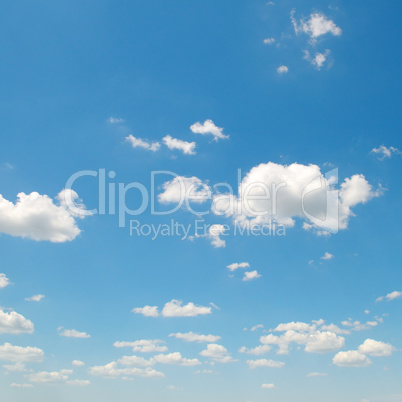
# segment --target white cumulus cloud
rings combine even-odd
[[[200,179],[194,176],[192,177],[177,176],[170,181],[165,182],[162,186],[163,192],[158,195],[158,201],[161,203],[176,203],[180,205],[186,200],[197,203],[202,203],[211,198],[211,189],[207,184]]]
[[[341,367],[358,367],[369,366],[371,363],[370,359],[365,355],[357,351],[352,350],[350,351],[345,351],[339,352],[334,356],[333,361],[334,364]]]
[[[131,311],[137,314],[141,314],[147,317],[159,317],[158,306],[149,306],[147,305],[143,307],[132,308],[134,309]]]
[[[187,304],[183,305],[183,302],[178,300],[173,300],[167,303],[166,303],[161,313],[165,317],[192,317],[196,316],[201,315],[211,314],[211,307],[198,306],[191,302]]]
[[[228,363],[236,361],[231,357],[231,356],[227,349],[223,346],[218,344],[212,343],[207,345],[207,349],[204,350],[200,352],[200,355],[206,357],[211,358],[213,361],[221,363]]]
[[[4,288],[10,284],[10,282],[6,275],[4,273],[0,273],[0,289]]]
[[[12,334],[29,333],[33,333],[34,329],[33,323],[20,314],[13,311],[7,312],[0,308],[0,334]]]
[[[254,271],[248,271],[244,273],[243,281],[250,281],[254,279],[256,279],[262,276],[262,275],[259,274],[257,270],[252,270]]]
[[[277,68],[277,72],[280,74],[284,74],[288,73],[289,69],[287,66],[283,65],[282,65]]]
[[[395,347],[388,343],[383,343],[385,342],[378,341],[371,339],[366,339],[363,344],[359,346],[358,350],[360,353],[372,356],[390,356],[395,349]]]
[[[90,215],[76,193],[72,190],[62,190],[56,198],[58,205],[48,196],[33,192],[28,195],[22,192],[17,195],[17,201],[14,203],[5,199],[1,194],[0,197],[0,232],[13,236],[25,238],[30,238],[37,241],[48,241],[56,243],[61,243],[75,239],[81,232],[76,223],[77,213],[70,208],[66,202],[66,196],[76,207],[82,213],[78,216],[82,218],[86,215]]]
[[[135,137],[134,136],[130,134],[129,136],[124,139],[129,142],[132,146],[134,148],[140,148],[152,151],[154,152],[159,150],[160,146],[160,142],[150,142],[150,141]]]
[[[384,300],[391,301],[396,299],[402,297],[402,291],[394,291],[384,296],[382,296],[376,299],[377,302],[380,301]]]
[[[302,32],[310,36],[310,38],[314,40],[319,37],[330,33],[335,36],[341,36],[342,32],[341,28],[336,25],[333,21],[329,19],[322,13],[317,12],[310,15],[308,19],[301,19],[299,23],[296,20],[294,16],[295,12],[296,11],[292,10],[291,15],[291,19],[296,33]]]
[[[14,362],[42,362],[44,355],[44,351],[36,347],[27,347],[15,346],[7,342],[0,346],[0,360],[4,360]]]
[[[233,263],[227,266],[228,269],[233,272],[239,268],[249,268],[250,266],[251,265],[247,262],[244,262],[240,263]]]
[[[196,146],[196,142],[189,142],[181,140],[174,138],[169,135],[166,135],[162,140],[165,145],[171,150],[178,150],[188,155],[195,155],[196,153],[194,150]]]
[[[215,141],[218,141],[218,139],[228,139],[230,135],[227,135],[223,134],[223,128],[217,127],[212,120],[208,119],[207,120],[206,119],[202,125],[199,121],[190,126],[190,130],[194,133],[196,134],[207,135],[211,135],[213,136]]]

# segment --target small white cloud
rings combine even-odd
[[[370,359],[366,356],[358,351],[351,350],[351,351],[338,352],[333,359],[333,363],[338,366],[343,367],[358,367],[369,366],[371,363]]]
[[[274,43],[275,41],[275,39],[273,38],[267,38],[263,40],[263,43],[266,44],[270,45]]]
[[[45,296],[41,294],[37,294],[39,295],[34,295],[30,297],[25,298],[25,300],[29,302],[33,301],[38,302],[44,298]]]
[[[74,329],[62,329],[62,327],[61,327],[57,330],[59,330],[59,335],[64,337],[79,338],[90,338],[91,336],[85,332],[80,332]]]
[[[197,359],[190,359],[182,357],[182,355],[178,352],[173,352],[175,353],[157,355],[153,357],[153,360],[158,363],[165,364],[177,365],[186,366],[192,366],[199,365],[202,363]]]
[[[261,324],[258,324],[254,326],[251,328],[251,331],[256,331],[256,330],[264,328],[265,327]]]
[[[257,360],[247,360],[247,363],[250,369],[254,369],[264,367],[277,368],[281,368],[286,364],[283,362],[279,361],[275,361],[271,359],[259,359]]]
[[[89,369],[89,373],[93,375],[98,376],[105,378],[114,378],[118,377],[127,378],[133,377],[156,378],[162,378],[166,376],[161,372],[159,372],[149,367],[144,368],[130,367],[119,368],[117,362],[111,362],[103,366],[94,366]]]
[[[362,323],[359,321],[354,321],[350,318],[346,321],[342,321],[342,325],[349,327],[354,331],[358,331],[367,330],[372,328],[378,325],[378,321],[368,321],[364,323]]]
[[[118,363],[124,366],[147,367],[152,366],[155,362],[151,359],[148,360],[144,358],[133,355],[131,356],[124,356],[118,360]]]
[[[207,345],[207,349],[204,350],[200,352],[201,357],[202,356],[211,358],[213,361],[221,363],[228,363],[236,361],[231,357],[231,356],[225,347],[221,345],[212,343]]]
[[[265,383],[267,384],[262,384],[261,388],[264,389],[274,389],[275,387],[275,385],[271,383]]]
[[[334,258],[334,255],[328,252],[324,252],[326,253],[320,258],[323,260],[329,260]]]
[[[159,317],[158,306],[149,306],[147,305],[143,307],[133,308],[132,312],[136,313],[137,314],[141,314],[147,317]]]
[[[327,373],[313,372],[308,374],[307,373],[306,377],[314,377],[327,376]]]
[[[183,306],[183,302],[178,300],[173,300],[167,303],[166,303],[161,313],[165,317],[192,317],[196,316],[201,315],[211,314],[211,307],[200,306],[196,306],[195,304],[191,302]]]
[[[4,273],[0,273],[0,289],[4,288],[10,284],[10,281],[9,280]]]
[[[25,372],[29,371],[26,367],[24,363],[20,362],[15,362],[14,364],[4,365],[3,364],[3,368],[5,368],[7,372]]]
[[[243,262],[241,263],[233,263],[227,266],[228,269],[233,272],[239,268],[250,268],[250,264],[247,262]]]
[[[195,155],[196,153],[194,150],[196,146],[196,142],[189,142],[181,140],[174,138],[169,135],[166,135],[162,140],[165,145],[171,150],[178,150],[188,155]]]
[[[77,360],[73,360],[72,362],[72,366],[73,365],[77,367],[81,367],[86,365],[85,364],[83,361]]]
[[[113,117],[109,117],[107,120],[108,123],[112,124],[116,124],[123,123],[124,121],[124,119],[120,118]]]
[[[76,379],[72,380],[68,380],[66,383],[68,384],[66,385],[79,386],[87,386],[91,384],[89,380],[83,380]]]
[[[226,246],[226,241],[220,238],[220,236],[225,234],[226,230],[225,226],[220,224],[214,224],[210,226],[208,236],[210,240],[213,247],[217,248],[221,248]]]
[[[240,353],[244,353],[254,355],[262,355],[269,352],[271,350],[271,346],[267,345],[259,345],[259,346],[249,349],[243,346],[239,350]]]
[[[212,120],[208,119],[207,120],[206,119],[202,125],[199,121],[190,126],[190,130],[194,133],[196,134],[207,135],[211,135],[213,136],[215,141],[218,141],[218,139],[228,139],[230,135],[227,135],[223,134],[223,128],[217,127]]]
[[[380,301],[384,300],[391,301],[396,299],[402,297],[402,292],[400,291],[394,291],[384,296],[382,296],[376,299],[377,302]]]
[[[399,149],[392,146],[391,147],[387,147],[383,145],[381,145],[377,148],[373,148],[371,152],[377,154],[379,160],[383,160],[387,158],[392,158],[390,157],[394,154],[398,154],[397,155],[402,153]]]
[[[262,275],[259,274],[257,270],[253,270],[255,271],[249,271],[244,273],[243,281],[249,281],[255,279],[256,279],[262,276]]]
[[[222,338],[220,336],[210,335],[212,334],[206,335],[189,332],[187,333],[173,333],[168,336],[173,337],[171,336],[178,338],[176,339],[181,339],[187,342],[196,342],[200,343],[204,342],[208,343],[212,343],[216,342]]]
[[[127,347],[131,347],[134,353],[135,352],[147,353],[164,352],[169,349],[164,345],[160,345],[164,343],[164,341],[158,339],[150,340],[146,339],[143,339],[130,342],[125,341],[121,342],[118,341],[113,344],[114,347],[119,348]]]
[[[309,51],[305,50],[304,53],[304,59],[308,61],[318,70],[320,70],[323,66],[327,60],[327,59],[330,54],[330,50],[326,49],[324,53],[321,53],[317,52],[313,58],[310,54]]]
[[[158,195],[158,201],[164,204],[173,203],[177,203],[178,205],[182,205],[184,201],[190,201],[196,203],[202,203],[211,198],[211,189],[207,184],[197,177],[193,176],[192,177],[176,176],[170,181],[165,182],[162,186],[163,192]]]
[[[11,387],[22,388],[32,388],[33,386],[32,384],[26,383],[11,383],[10,385]]]
[[[140,148],[152,151],[154,152],[159,150],[160,146],[160,142],[150,142],[147,140],[135,137],[134,136],[130,134],[129,136],[124,139],[129,142],[130,142],[133,148]]]
[[[277,72],[280,74],[284,74],[288,73],[289,69],[287,66],[283,65],[282,65],[277,68]]]
[[[66,383],[69,377],[68,376],[74,372],[72,370],[68,370],[64,369],[66,370],[61,370],[58,372],[47,372],[45,371],[33,373],[29,375],[29,381],[35,383]]]

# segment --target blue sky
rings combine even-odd
[[[399,18],[401,7],[397,2],[255,1],[83,1],[19,1],[3,4],[0,28],[1,72],[0,221],[1,258],[0,275],[0,387],[6,401],[162,401],[321,401],[371,402],[402,401],[400,382],[401,316],[400,230],[401,154]],[[154,215],[149,206],[138,216],[123,215],[125,227],[119,223],[120,206],[136,210],[143,200],[136,189],[127,190],[124,200],[118,186],[140,183],[149,195],[153,189],[156,209],[167,211],[183,199],[195,210],[209,212],[201,218],[182,206],[172,214]],[[99,209],[99,170],[116,174],[106,179],[106,189],[116,188],[116,214],[76,215],[67,197],[71,196],[81,211]],[[261,217],[244,209],[247,185],[270,188],[281,183],[277,214],[272,211],[272,200],[251,200],[252,211],[269,208],[272,212]],[[191,228],[185,239],[177,235],[150,237],[130,231],[130,220],[136,220],[142,229],[168,227],[173,222]],[[234,229],[246,224],[283,230],[284,235],[238,235]],[[302,209],[303,190],[317,179],[323,187],[305,197],[308,217]],[[335,195],[337,216],[332,216],[324,207],[330,193]],[[85,170],[98,175],[81,177],[69,188],[65,185],[73,174]],[[170,171],[178,177],[158,174],[154,188],[151,183],[151,172]],[[205,232],[195,233],[195,223],[207,228]],[[234,192],[213,186],[225,182]],[[232,202],[236,210],[225,210],[226,202]],[[337,168],[337,182],[330,179]]]

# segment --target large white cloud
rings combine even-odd
[[[351,208],[381,194],[381,190],[374,191],[363,175],[354,175],[344,181],[337,190],[336,185],[336,172],[325,176],[317,165],[304,165],[296,163],[289,165],[283,165],[270,162],[260,164],[249,171],[240,183],[237,196],[231,193],[221,194],[214,196],[212,210],[219,215],[231,216],[237,221],[246,224],[267,224],[273,220],[289,227],[294,226],[296,217],[305,220],[303,227],[307,230],[313,228],[335,232],[341,229],[346,229],[350,218],[353,214]]]
[[[323,35],[330,33],[335,36],[339,36],[342,34],[342,30],[331,20],[326,17],[323,13],[312,13],[307,20],[302,18],[299,23],[298,23],[294,17],[294,10],[292,10],[291,17],[292,22],[296,33],[302,32],[310,36],[310,38],[314,40],[319,37]]]
[[[337,333],[325,330],[324,321],[320,320],[314,322],[311,324],[300,322],[281,323],[272,331],[277,332],[283,332],[283,334],[279,336],[272,334],[265,335],[260,337],[260,342],[265,345],[278,345],[278,354],[288,354],[290,345],[294,343],[298,345],[304,345],[305,349],[304,350],[309,353],[326,353],[337,350],[344,346],[345,338],[338,335]]]
[[[16,203],[7,200],[0,194],[0,232],[19,237],[28,238],[38,241],[48,241],[59,243],[74,240],[81,232],[76,223],[77,214],[67,207],[66,197],[70,199],[77,204],[79,208],[89,214],[79,199],[77,194],[72,190],[62,190],[56,198],[58,205],[48,196],[33,192],[28,195],[22,192],[18,194]]]
[[[34,329],[33,323],[20,314],[13,311],[7,312],[0,308],[0,334],[12,334],[29,333],[33,333]]]
[[[15,346],[7,342],[0,346],[0,360],[4,360],[14,362],[42,362],[44,355],[44,351],[36,347],[27,347]]]
[[[220,336],[210,335],[212,334],[206,335],[190,332],[186,333],[173,333],[168,336],[175,337],[178,339],[181,339],[187,342],[197,342],[201,343],[204,342],[208,343],[212,343],[216,342],[222,338]]]
[[[212,120],[206,119],[202,125],[199,121],[190,126],[190,130],[194,133],[196,134],[207,135],[212,135],[215,141],[218,141],[218,139],[228,139],[230,135],[227,135],[223,134],[223,128],[218,127],[214,124]]]
[[[393,345],[379,341],[378,341],[371,339],[366,339],[362,345],[360,345],[358,349],[360,353],[365,354],[372,356],[390,356],[395,349]]]

